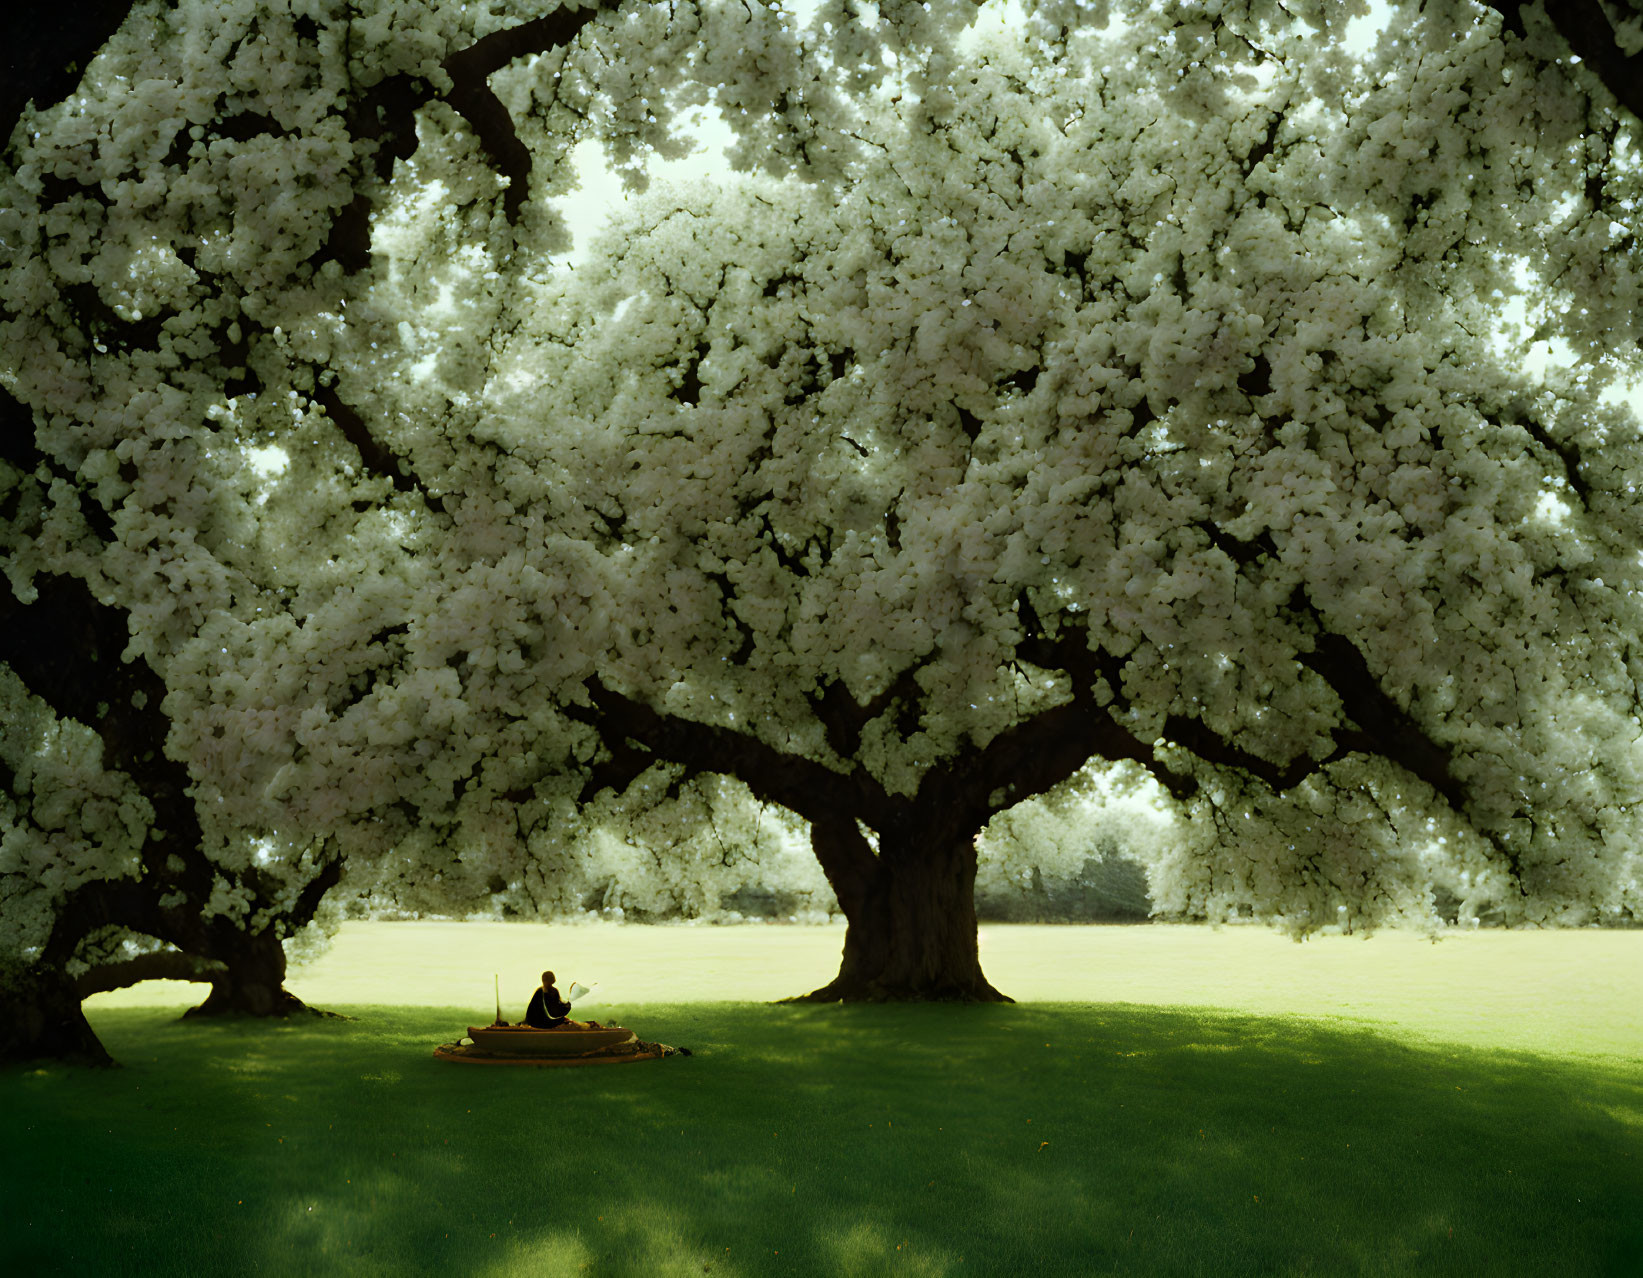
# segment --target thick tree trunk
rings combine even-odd
[[[826,986],[787,1002],[909,1001],[1012,1002],[984,977],[979,960],[973,892],[977,863],[973,831],[943,828],[938,820],[898,823],[903,828],[880,831],[878,855],[874,856],[852,820],[813,823],[812,837],[824,866],[851,868],[840,876],[828,869],[848,924],[839,975]],[[835,841],[859,841],[861,848],[830,847]]]
[[[0,991],[0,1062],[21,1062],[40,1059],[49,1059],[100,1066],[111,1066],[115,1064],[85,1019],[74,981],[61,971],[33,970],[14,979],[9,977]]]
[[[1011,1002],[981,973],[974,900],[976,834],[1001,806],[1042,792],[1073,773],[1111,741],[1099,740],[1102,722],[1118,734],[1110,719],[1092,719],[1081,705],[1058,707],[996,737],[990,744],[927,774],[914,797],[888,794],[864,767],[843,773],[802,756],[785,753],[742,731],[674,718],[593,680],[588,684],[609,755],[586,778],[584,800],[607,787],[623,789],[660,757],[682,763],[692,773],[714,772],[739,777],[763,799],[782,805],[810,820],[813,849],[847,919],[847,931],[840,973],[827,986],[789,1001],[930,1001]],[[870,703],[860,706],[841,685],[831,684],[816,702],[831,748],[844,759],[858,751],[864,725],[918,688],[912,670]],[[857,816],[875,831],[877,851],[869,843]],[[1127,737],[1117,743],[1130,748],[1129,758],[1141,748]]]
[[[205,1017],[234,1014],[261,1017],[281,1017],[314,1011],[284,988],[286,961],[281,941],[271,929],[255,934],[242,934],[235,937],[232,952],[216,954],[226,969],[211,976],[211,992],[204,1003],[186,1012],[185,1017]]]

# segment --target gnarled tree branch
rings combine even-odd
[[[144,954],[132,959],[103,964],[88,970],[75,981],[75,993],[82,999],[94,994],[128,987],[146,980],[172,980],[207,983],[220,979],[228,971],[225,964],[175,950]]]
[[[407,460],[391,450],[371,433],[360,414],[343,400],[334,387],[322,387],[315,390],[314,399],[358,452],[367,472],[388,477],[399,492],[420,492],[426,506],[437,514],[444,511],[443,500],[430,492]]]
[[[584,26],[602,10],[599,5],[577,10],[561,8],[545,16],[494,33],[446,59],[442,66],[455,83],[445,100],[463,116],[498,172],[509,180],[503,196],[504,213],[509,225],[516,225],[529,192],[532,163],[530,151],[518,137],[511,117],[489,84],[489,76],[518,57],[564,47],[577,37]]]
[[[800,756],[783,753],[747,734],[667,715],[605,686],[597,677],[587,685],[598,715],[573,712],[573,716],[599,726],[610,750],[610,759],[594,768],[583,788],[584,801],[603,788],[622,788],[660,759],[683,765],[692,773],[715,773],[739,777],[762,798],[814,820],[813,814],[844,807],[880,807],[886,800],[881,786],[859,772],[843,774]]]
[[[60,575],[40,575],[33,583],[38,593],[34,603],[23,605],[7,581],[0,582],[0,657],[35,695],[46,701],[59,716],[80,722],[98,732],[104,747],[104,766],[128,774],[154,808],[156,828],[165,830],[169,845],[197,849],[203,836],[189,788],[191,783],[187,768],[164,753],[171,722],[161,708],[168,688],[142,657],[126,663],[120,658],[130,639],[125,612],[95,599],[83,581]],[[201,861],[166,879],[202,898],[210,892],[210,870]],[[152,842],[145,851],[145,867],[157,860],[158,847]]]
[[[776,803],[808,819],[815,828],[830,828],[845,813],[847,820],[859,815],[869,821],[886,819],[891,802],[880,785],[860,769],[844,775],[800,756],[785,754],[746,734],[669,716],[611,689],[596,678],[587,685],[597,714],[573,714],[584,722],[597,723],[610,756],[592,770],[581,793],[584,802],[604,788],[623,789],[658,760],[682,764],[693,774],[712,773],[737,777],[765,801]],[[838,840],[841,871],[852,857],[848,839]],[[860,850],[872,861],[864,842]]]

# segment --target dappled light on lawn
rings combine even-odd
[[[459,1071],[426,1054],[460,1009],[355,1006],[355,1021],[313,1021],[271,1039],[256,1022],[176,1023],[165,1009],[105,1008],[93,1020],[126,1068],[0,1075],[0,1141],[32,1150],[38,1174],[15,1190],[0,1242],[45,1273],[74,1246],[83,1257],[186,1255],[203,1272],[438,1271],[525,1277],[588,1263],[590,1273],[858,1273],[1281,1272],[1308,1256],[1315,1273],[1438,1270],[1531,1275],[1604,1273],[1643,1241],[1632,1205],[1643,1195],[1643,1087],[1634,1062],[1431,1043],[1305,1018],[1252,1017],[1128,1004],[792,1006],[637,1003],[624,1010],[656,1036],[691,1045],[697,1055],[607,1071]],[[58,1207],[75,1214],[73,1238],[51,1222]],[[218,1067],[235,1058],[256,1061],[253,1073]]]

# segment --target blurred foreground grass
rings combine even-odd
[[[62,1068],[0,1072],[0,1148],[5,1149],[3,1249],[17,1272],[93,1274],[1632,1274],[1643,1272],[1643,1072],[1628,1048],[1639,1007],[1609,1006],[1617,1041],[1567,1043],[1579,1056],[1516,1047],[1528,1025],[1560,1013],[1536,994],[1549,960],[1531,947],[1494,947],[1473,1003],[1489,1008],[1500,1041],[1469,1022],[1466,1042],[1442,1042],[1395,1020],[1369,1025],[1325,1019],[1296,976],[1300,1017],[1090,1000],[1000,1006],[774,1007],[745,1001],[603,1001],[586,1009],[693,1056],[587,1069],[525,1070],[439,1064],[432,1046],[489,1017],[490,962],[473,997],[417,1007],[440,970],[473,985],[475,959],[497,960],[484,935],[448,929],[455,950],[435,951],[426,932],[390,932],[378,1006],[329,1004],[357,1020],[179,1023],[175,1008],[93,1004],[92,1022],[125,1068],[107,1073]],[[804,947],[773,929],[644,930],[655,988],[689,990],[704,949],[771,934],[748,953]],[[547,952],[576,960],[554,965],[565,977],[602,979],[612,971],[566,929],[539,932],[517,961]],[[717,971],[709,984],[737,993],[779,977],[784,994],[826,978],[780,960]],[[1080,945],[1102,931],[1148,955],[1149,929],[1051,929]],[[1360,968],[1397,949],[1347,942]],[[996,946],[987,964],[995,982],[1017,994]],[[1179,1003],[1211,1001],[1185,981]],[[1396,982],[1359,973],[1352,989]],[[324,980],[292,984],[314,1000]]]

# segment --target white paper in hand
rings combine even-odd
[[[579,983],[572,983],[567,997],[567,1002],[574,1003],[588,994],[598,985],[597,981],[594,986],[586,986]]]

